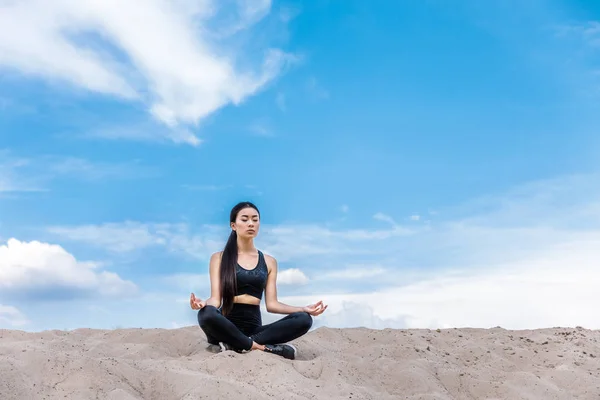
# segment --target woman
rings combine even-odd
[[[209,268],[211,295],[206,301],[199,299],[192,293],[190,297],[191,308],[198,311],[199,325],[205,333],[210,344],[219,344],[222,350],[232,349],[238,352],[254,350],[260,350],[279,355],[289,359],[294,359],[296,355],[296,347],[286,343],[306,334],[312,325],[312,316],[317,316],[323,313],[327,307],[322,301],[305,307],[294,307],[278,302],[276,285],[277,273],[277,261],[272,257],[263,253],[255,248],[254,239],[258,234],[260,222],[260,214],[256,206],[249,202],[242,202],[233,207],[230,214],[231,233],[223,251],[211,255]],[[288,315],[274,323],[262,325],[260,306],[264,290],[267,312]]]

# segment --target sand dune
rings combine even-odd
[[[580,328],[515,331],[500,329],[395,330],[343,329],[318,328],[295,342],[299,349],[298,359],[292,361],[257,351],[246,354],[232,352],[214,353],[198,327],[186,327],[177,330],[145,329],[50,331],[34,333],[0,329],[0,399],[109,399],[113,400],[146,399],[168,400],[173,399],[375,399],[600,399],[600,332]]]

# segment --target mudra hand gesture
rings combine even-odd
[[[194,293],[191,293],[190,300],[190,305],[192,309],[197,310],[201,309],[202,308],[206,305],[206,302],[200,299],[196,298]]]
[[[327,305],[323,305],[323,301],[320,301],[314,304],[310,305],[309,305],[303,308],[303,311],[313,316],[317,316],[321,314],[325,311],[328,306]]]

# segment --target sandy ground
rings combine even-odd
[[[544,399],[600,399],[600,332],[580,328],[515,331],[500,329],[395,330],[343,329],[318,328],[295,342],[299,349],[298,359],[292,361],[259,351],[243,354],[232,352],[214,353],[198,327],[187,327],[175,330],[144,329],[49,331],[34,333],[0,329],[0,399],[120,399],[273,399]]]

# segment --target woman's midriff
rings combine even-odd
[[[234,298],[234,303],[246,304],[255,305],[259,305],[261,300],[253,296],[245,294],[242,295],[236,296]]]

